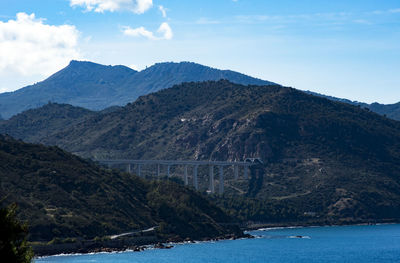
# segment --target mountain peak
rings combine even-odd
[[[278,85],[275,83],[256,78],[237,72],[229,70],[222,70],[189,61],[184,61],[180,62],[169,62],[157,63],[138,73],[145,75],[153,75],[165,78],[167,82],[170,86],[184,82],[191,82],[206,81],[210,80],[214,81],[222,79],[227,79],[234,83],[246,85]],[[152,92],[160,90],[160,88],[156,88],[150,91]],[[172,78],[177,78],[181,81],[174,81]]]
[[[114,66],[97,64],[89,61],[71,60],[68,66],[54,74],[45,80],[33,85],[25,87],[10,94],[0,94],[0,113],[5,119],[25,110],[40,107],[49,101],[74,105],[93,110],[101,110],[113,106],[122,106],[137,99],[138,97],[185,82],[193,82],[226,79],[235,83],[247,85],[270,85],[275,83],[255,78],[233,71],[216,69],[188,61],[158,63],[139,72],[125,66],[119,65]]]
[[[69,64],[69,66],[72,66],[82,64],[86,64],[84,63],[89,64],[96,64],[96,63],[88,61],[72,60],[71,60]]]
[[[77,70],[86,69],[91,69],[102,68],[115,69],[124,70],[128,72],[137,72],[137,71],[125,66],[121,65],[114,65],[116,66],[108,65],[109,66],[96,63],[89,61],[85,61],[71,60],[68,66],[65,68],[63,69],[79,69]]]

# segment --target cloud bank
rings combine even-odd
[[[153,6],[152,0],[70,0],[71,7],[80,6],[84,7],[87,11],[91,11],[103,13],[106,11],[112,12],[117,11],[127,10],[137,14],[142,14],[148,10]]]
[[[151,40],[168,40],[172,39],[173,35],[172,29],[171,28],[168,23],[164,22],[160,26],[157,31],[158,35],[157,37],[153,32],[149,31],[143,27],[134,28],[126,27],[123,28],[123,34],[127,36],[138,37],[143,37],[147,38]]]
[[[79,32],[74,26],[66,25],[55,26],[45,24],[45,19],[36,19],[34,14],[18,13],[15,20],[10,20],[6,22],[0,21],[0,72],[10,70],[25,75],[32,75],[36,74],[43,75],[49,75],[68,63],[72,59],[79,59],[80,55],[77,46],[78,44]]]

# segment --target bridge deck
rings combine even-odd
[[[111,160],[96,160],[97,162],[105,164],[138,164],[147,165],[152,164],[173,165],[205,165],[226,166],[231,166],[235,165],[242,166],[250,166],[254,164],[255,163],[247,162],[240,162],[218,161],[195,161],[173,160],[140,160],[118,159],[113,159]]]

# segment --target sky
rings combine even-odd
[[[126,65],[138,71],[159,62],[175,61],[190,61],[221,69],[229,69],[294,88],[365,102],[395,103],[400,101],[400,0],[283,0],[277,1],[261,0],[41,0],[0,0],[0,92],[12,91],[45,79],[66,66],[73,59],[90,61],[107,65]]]

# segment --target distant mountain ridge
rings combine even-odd
[[[86,61],[76,61],[72,60],[68,66],[54,74],[45,80],[12,92],[0,93],[0,119],[8,119],[12,116],[25,110],[37,108],[51,102],[64,103],[92,110],[102,110],[114,106],[123,106],[135,100],[140,96],[144,95],[185,82],[196,82],[225,79],[237,84],[250,85],[274,85],[275,83],[255,78],[229,70],[221,70],[190,62],[183,62],[177,63],[171,62],[157,63],[141,71],[136,71],[128,67],[120,65],[114,66],[108,66]],[[376,103],[370,104],[338,98],[309,91],[305,91],[306,93],[366,108],[379,114],[400,121],[400,103],[387,105]]]
[[[361,107],[366,108],[374,112],[392,119],[400,121],[400,102],[392,104],[381,104],[376,102],[370,104],[362,102],[347,100],[349,99],[344,99],[326,95],[310,91],[304,91],[307,93],[312,95],[321,97],[329,99],[334,101],[338,101]]]
[[[37,108],[49,102],[65,103],[93,110],[101,110],[111,106],[122,106],[135,100],[140,96],[144,95],[185,82],[227,79],[235,83],[247,85],[269,85],[274,83],[251,77],[234,71],[217,69],[190,62],[172,63],[174,62],[158,63],[139,72],[124,66],[106,66],[91,62],[71,61],[69,65],[43,81],[23,88],[13,92],[9,92],[0,94],[0,113],[3,118],[7,119],[16,114],[28,109]]]

